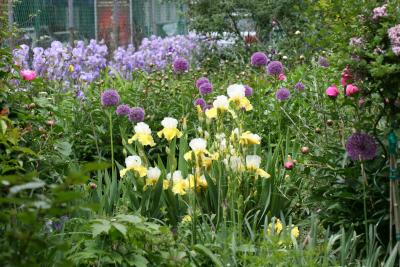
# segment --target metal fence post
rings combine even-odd
[[[73,0],[68,0],[68,21],[69,39],[70,45],[73,46],[74,40],[74,15]]]
[[[133,26],[134,28],[133,17],[133,1],[131,0],[129,0],[129,14],[130,30],[130,43],[133,44],[134,37],[133,35],[134,31]]]
[[[112,18],[112,47],[114,50],[117,49],[118,45],[118,41],[119,39],[118,35],[118,31],[119,7],[119,0],[115,0],[113,1]]]
[[[10,35],[9,41],[9,45],[11,49],[14,49],[15,44],[14,43],[13,29],[14,19],[13,4],[13,0],[8,0],[8,28]]]
[[[97,5],[97,0],[94,0],[94,19],[95,35],[95,40],[98,41],[98,20]]]

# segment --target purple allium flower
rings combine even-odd
[[[175,73],[182,73],[188,70],[189,68],[189,64],[187,60],[183,58],[176,58],[173,63],[173,69]]]
[[[279,61],[272,61],[268,64],[267,69],[268,73],[271,75],[278,76],[283,73],[284,70],[283,67],[282,63]]]
[[[211,93],[213,90],[213,85],[210,83],[204,83],[199,87],[199,91],[201,95],[203,95]]]
[[[251,64],[256,67],[265,66],[266,66],[268,62],[268,58],[265,53],[261,52],[256,52],[252,54],[251,59]]]
[[[128,116],[129,120],[132,122],[140,122],[144,121],[145,113],[144,109],[140,107],[134,107],[133,109],[132,107]]]
[[[194,103],[195,107],[199,106],[203,109],[204,109],[206,105],[207,105],[205,100],[203,98],[199,98],[195,100]]]
[[[202,84],[206,83],[210,83],[209,79],[205,77],[200,77],[202,78],[197,79],[196,84],[196,88],[197,88],[199,89]]]
[[[84,91],[78,90],[76,93],[76,97],[77,99],[82,101],[86,99],[86,97],[84,93],[82,92]]]
[[[297,82],[299,83],[296,83],[295,87],[294,85],[295,90],[300,91],[304,90],[305,88],[304,84],[301,82]]]
[[[318,62],[320,66],[325,68],[329,67],[329,63],[328,61],[325,57],[321,56],[320,55]]]
[[[212,104],[206,104],[204,108],[203,107],[203,111],[205,111],[214,107],[213,106]]]
[[[119,105],[116,110],[116,114],[119,116],[126,116],[130,114],[131,109],[130,109],[129,105],[125,104],[121,104],[123,105]]]
[[[252,95],[253,95],[253,88],[247,85],[244,85],[245,89],[245,96],[248,97]]]
[[[285,88],[281,88],[277,90],[276,95],[276,99],[281,101],[286,100],[291,96],[289,95],[291,95],[289,90]]]
[[[120,97],[117,91],[113,90],[114,89],[110,89],[105,91],[101,94],[101,104],[106,107],[119,105],[118,104],[120,100]]]
[[[349,156],[353,161],[360,160],[370,160],[376,157],[377,153],[377,150],[378,146],[374,137],[370,136],[369,134],[363,133],[355,133],[351,135],[347,141],[346,146],[346,150]]]

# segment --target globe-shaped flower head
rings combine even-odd
[[[330,66],[329,62],[328,61],[325,57],[320,56],[318,62],[320,66],[326,68]]]
[[[203,98],[199,98],[194,101],[194,105],[197,107],[198,106],[200,106],[202,110],[204,110],[206,106],[207,105],[205,100]]]
[[[199,91],[201,95],[203,95],[211,93],[213,90],[213,85],[210,83],[204,83],[199,87]]]
[[[101,104],[105,107],[115,106],[119,104],[120,100],[120,96],[119,96],[118,92],[112,89],[111,89],[104,91],[101,95]]]
[[[301,82],[297,82],[299,83],[296,83],[295,87],[294,85],[295,90],[300,91],[304,90],[305,88],[304,84]]]
[[[245,96],[248,97],[252,95],[253,95],[253,88],[247,85],[244,85],[245,89]]]
[[[144,109],[140,107],[134,107],[133,109],[132,107],[128,116],[129,120],[132,122],[140,122],[144,121],[145,113]]]
[[[205,77],[200,77],[202,78],[197,79],[196,84],[196,88],[197,88],[199,89],[202,84],[206,83],[210,83],[209,79]]]
[[[129,114],[131,110],[129,106],[130,105],[124,104],[120,105],[119,105],[116,110],[116,114],[119,116],[125,116],[129,115]]]
[[[268,64],[267,68],[268,74],[275,76],[280,76],[278,75],[283,74],[284,71],[282,63],[279,61],[272,61]]]
[[[377,153],[377,150],[378,146],[374,138],[368,134],[364,133],[353,133],[355,134],[351,135],[346,144],[346,149],[348,154],[351,159],[355,161],[358,160],[370,160],[376,157]]]
[[[281,101],[286,100],[291,96],[289,95],[291,95],[289,90],[285,88],[281,88],[277,90],[276,95],[276,99]]]
[[[183,58],[176,58],[173,63],[173,69],[175,73],[182,73],[188,70],[189,68],[189,64],[187,60]]]
[[[256,52],[252,54],[251,59],[251,65],[256,66],[254,67],[266,66],[268,62],[268,59],[265,53],[261,52]]]

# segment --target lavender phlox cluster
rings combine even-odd
[[[28,63],[29,59],[29,48],[28,46],[23,44],[24,45],[21,45],[19,49],[14,49],[13,52],[14,64],[24,69],[30,68]]]
[[[325,57],[321,56],[320,56],[318,60],[318,64],[322,67],[326,68],[330,66],[329,62],[328,61]]]
[[[390,28],[388,31],[388,35],[391,42],[392,47],[392,51],[398,56],[400,55],[400,24]]]
[[[387,11],[387,5],[382,5],[384,6],[374,8],[373,10],[373,14],[372,19],[374,20],[378,20],[379,18],[388,16]]]
[[[354,37],[350,38],[349,44],[350,46],[359,47],[363,45],[364,43],[364,42],[363,38],[359,37]]]
[[[26,45],[22,45],[13,51],[14,63],[22,69],[34,69],[40,77],[57,81],[72,80],[80,84],[89,84],[99,77],[102,70],[109,66],[111,75],[117,73],[126,79],[131,79],[133,71],[138,69],[150,72],[163,69],[170,66],[177,58],[184,58],[190,62],[200,53],[200,46],[201,36],[192,33],[184,36],[181,35],[163,38],[154,36],[148,38],[144,38],[137,51],[133,45],[129,45],[125,48],[121,47],[114,51],[111,62],[107,62],[108,48],[103,42],[99,42],[92,40],[87,44],[82,41],[76,41],[73,48],[69,45],[65,45],[58,41],[52,42],[50,47],[46,48],[37,47],[33,49],[33,55],[31,59],[29,57],[30,48]]]

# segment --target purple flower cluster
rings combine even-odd
[[[95,40],[91,40],[87,46],[83,41],[77,41],[75,47],[73,48],[69,45],[63,45],[61,42],[57,41],[52,42],[50,47],[45,49],[41,47],[36,47],[32,49],[33,55],[30,63],[29,52],[29,47],[25,45],[21,45],[20,48],[13,51],[14,61],[15,64],[26,69],[30,69],[29,62],[33,70],[40,76],[49,80],[64,81],[71,79],[85,83],[90,83],[100,75],[100,71],[107,66],[107,62],[106,57],[108,53],[107,46],[101,43],[97,43]]]
[[[268,58],[266,54],[262,52],[256,52],[252,54],[251,59],[251,65],[255,66],[256,67],[266,66],[268,63]]]
[[[116,114],[119,116],[126,116],[130,114],[131,108],[130,109],[129,105],[125,104],[122,104],[118,106],[116,110]]]
[[[400,56],[400,24],[390,28],[388,31],[388,35],[390,39],[392,47],[392,51],[393,51],[395,55]]]
[[[154,36],[148,38],[144,38],[137,50],[130,44],[127,49],[121,47],[114,51],[113,60],[110,64],[114,71],[118,73],[124,78],[129,79],[132,77],[131,72],[138,69],[148,72],[164,69],[172,63],[178,58],[184,58],[192,61],[192,59],[200,53],[201,36],[194,34],[190,34],[184,36],[180,35],[176,36],[163,38]]]
[[[298,82],[294,87],[295,90],[300,91],[304,90],[305,88],[304,84],[302,82]]]
[[[198,79],[195,84],[198,89],[199,89],[200,86],[204,83],[210,83],[209,79],[205,77],[202,77]]]
[[[268,74],[275,76],[280,76],[278,75],[283,74],[284,70],[282,63],[279,61],[272,61],[268,64],[267,69]]]
[[[139,107],[135,107],[131,108],[129,105],[125,104],[120,104],[116,109],[116,114],[119,116],[123,117],[127,116],[130,122],[140,122],[144,121],[145,117],[145,112],[143,108]]]
[[[213,86],[209,79],[205,77],[202,77],[198,79],[195,84],[201,95],[205,95],[211,93],[213,90]]]
[[[136,51],[132,44],[125,48],[121,47],[114,51],[112,60],[107,62],[108,48],[104,43],[91,40],[87,45],[82,41],[77,41],[74,48],[69,45],[64,45],[58,41],[54,41],[49,48],[36,47],[32,49],[33,54],[32,58],[29,57],[30,49],[27,45],[22,45],[13,51],[14,63],[22,69],[32,69],[41,77],[51,80],[64,81],[71,79],[80,84],[89,84],[99,77],[101,71],[107,67],[110,67],[110,74],[116,74],[117,73],[126,79],[132,79],[132,71],[140,69],[149,72],[164,69],[178,58],[184,58],[190,61],[200,53],[200,44],[204,40],[198,35],[194,34],[190,34],[185,36],[176,36],[163,38],[154,36],[144,39]]]
[[[387,11],[387,5],[382,5],[384,6],[374,8],[373,10],[373,14],[372,18],[373,20],[377,20],[382,17],[386,17],[388,16]]]
[[[130,109],[130,113],[129,113],[128,117],[131,122],[139,122],[144,121],[145,116],[145,112],[143,108],[139,107],[134,107]]]
[[[363,45],[364,43],[364,42],[363,38],[359,37],[354,37],[350,38],[349,44],[350,46],[359,47]]]
[[[245,89],[245,96],[248,97],[252,95],[253,95],[253,88],[247,85],[244,85]]]
[[[282,101],[287,100],[290,96],[291,95],[289,90],[285,88],[281,88],[277,90],[276,95],[276,99],[280,101]]]
[[[183,73],[187,71],[188,71],[189,67],[189,62],[184,58],[176,58],[173,62],[173,69],[175,73]]]
[[[120,97],[117,91],[113,90],[114,89],[110,89],[105,91],[101,94],[101,104],[105,107],[109,107],[118,105],[120,101]]]
[[[377,153],[378,146],[374,138],[374,137],[371,136],[365,133],[354,133],[354,134],[350,136],[346,144],[346,150],[350,158],[355,161],[360,160],[370,160],[376,157]]]
[[[328,65],[330,65],[328,61],[325,57],[321,56],[320,55],[318,62],[318,64],[322,67],[326,68],[330,66]]]
[[[199,106],[203,109],[201,110],[204,110],[207,104],[205,100],[203,98],[199,98],[194,101],[194,105],[195,107]]]

